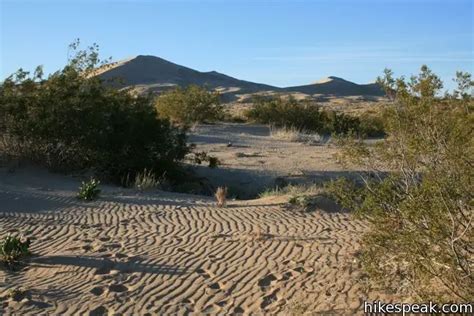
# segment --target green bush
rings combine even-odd
[[[354,133],[361,136],[384,136],[383,121],[378,117],[365,115],[360,117],[356,117],[333,111],[327,111],[321,110],[318,106],[307,101],[299,101],[292,97],[286,98],[279,97],[275,98],[267,98],[259,97],[254,99],[253,107],[246,112],[246,116],[251,120],[263,124],[268,124],[280,128],[287,128],[291,130],[295,129],[300,131],[313,132],[321,134],[330,134],[345,135],[350,133]]]
[[[469,74],[458,73],[459,90],[453,95],[441,98],[438,93],[442,86],[441,80],[424,65],[419,75],[407,83],[404,79],[392,80],[388,78],[379,81],[391,84],[386,88],[395,97],[395,105],[386,114],[386,140],[373,146],[367,145],[354,138],[344,140],[346,160],[361,165],[369,173],[362,174],[362,185],[343,180],[330,184],[329,189],[344,207],[355,210],[356,214],[367,220],[370,228],[363,240],[362,262],[370,277],[378,284],[389,288],[395,285],[396,289],[425,299],[451,301],[474,301],[474,235],[473,222],[474,216],[473,191],[474,167],[473,103],[465,90],[474,86]]]
[[[2,150],[8,154],[36,162],[57,170],[69,170],[91,169],[113,181],[119,182],[122,177],[128,174],[134,175],[144,169],[153,170],[159,175],[168,170],[168,176],[172,176],[178,162],[183,159],[188,150],[184,131],[171,125],[168,120],[159,118],[151,97],[133,96],[129,92],[107,87],[98,77],[92,76],[98,61],[97,47],[92,47],[90,51],[80,51],[69,62],[66,67],[44,79],[40,67],[32,76],[22,70],[6,79],[0,86],[0,135],[4,144]]]
[[[88,201],[95,200],[99,195],[101,191],[98,187],[100,183],[101,182],[95,179],[91,179],[87,182],[82,182],[82,184],[79,188],[79,192],[77,197],[80,199]]]
[[[0,257],[2,262],[7,265],[10,266],[18,262],[19,259],[30,254],[29,248],[31,243],[30,239],[26,238],[22,238],[8,234],[4,239],[0,241]]]
[[[223,117],[223,106],[220,104],[219,93],[209,92],[205,89],[195,85],[192,85],[185,88],[180,87],[162,94],[155,100],[155,106],[160,116],[168,119],[177,124],[188,127],[195,123],[213,122]]]
[[[262,124],[269,124],[277,127],[294,128],[301,130],[319,132],[325,129],[323,115],[319,108],[316,106],[306,102],[300,102],[292,97],[286,98],[270,98],[258,97],[254,99],[252,108],[247,111],[246,115],[249,119]]]

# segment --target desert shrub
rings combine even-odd
[[[219,94],[214,92],[209,92],[204,88],[192,85],[185,88],[180,87],[162,94],[155,100],[155,106],[160,116],[168,119],[177,124],[188,127],[195,123],[213,122],[219,119],[223,116],[223,107],[220,103]]]
[[[98,52],[95,46],[88,51],[78,51],[65,67],[45,79],[40,68],[32,75],[22,70],[6,79],[0,86],[0,134],[3,141],[2,150],[11,156],[16,156],[42,164],[52,169],[69,171],[90,168],[102,176],[107,177],[116,182],[129,173],[134,175],[146,168],[161,174],[166,170],[171,177],[172,171],[188,151],[184,131],[171,125],[168,120],[159,118],[151,98],[140,96],[133,96],[128,92],[108,87],[97,77],[91,75],[98,63]]]
[[[321,139],[320,135],[314,132],[308,131],[303,129],[299,129],[292,127],[285,127],[279,128],[274,126],[270,126],[270,136],[275,139],[279,140],[283,140],[293,142],[302,142],[310,144],[320,143]]]
[[[131,186],[139,190],[143,191],[153,189],[162,188],[166,182],[165,174],[159,177],[151,170],[144,169],[142,172],[138,172],[135,177],[133,183],[124,183],[125,186]]]
[[[9,234],[4,237],[4,239],[0,241],[0,258],[3,263],[10,267],[17,263],[21,258],[26,256],[30,254],[29,248],[31,243],[30,239],[26,238],[22,238],[17,236],[13,236]]]
[[[332,111],[327,111],[325,117],[325,131],[333,133],[339,135],[348,133],[352,131],[359,131],[360,125],[360,121],[357,117],[353,117],[345,114]]]
[[[191,153],[191,161],[194,163],[199,165],[203,163],[203,162],[207,162],[209,167],[212,168],[217,168],[221,163],[221,162],[217,157],[206,154],[208,153],[203,151],[201,152],[195,152]]]
[[[101,191],[99,188],[100,181],[99,181],[95,179],[91,179],[85,183],[84,180],[79,188],[79,191],[77,197],[79,199],[90,201],[96,199],[99,195]]]
[[[424,65],[419,75],[408,82],[402,78],[397,80],[384,80],[392,84],[387,89],[395,94],[395,105],[387,113],[386,129],[387,137],[384,142],[369,146],[353,138],[344,140],[345,159],[361,166],[368,173],[362,174],[363,185],[352,183],[347,180],[341,180],[329,186],[329,191],[333,193],[343,206],[354,210],[357,215],[367,219],[370,229],[363,239],[362,263],[374,282],[387,288],[396,285],[397,290],[426,299],[457,301],[472,301],[474,297],[474,236],[473,221],[474,137],[473,133],[474,119],[472,114],[473,104],[465,90],[474,86],[469,76],[463,73],[457,77],[465,85],[459,85],[458,94],[441,98],[438,93],[442,86],[441,80]]]
[[[354,133],[361,136],[383,136],[383,121],[380,117],[370,116],[365,116],[357,117],[333,111],[321,110],[320,107],[307,101],[299,101],[292,97],[286,98],[267,98],[259,97],[254,99],[254,106],[245,113],[248,119],[255,122],[272,125],[274,131],[286,131],[286,136],[299,138],[299,136],[307,135],[312,133],[345,135],[350,133]]]
[[[377,115],[378,114],[363,114],[358,117],[359,121],[359,125],[357,131],[362,135],[370,137],[381,137],[385,136],[384,119],[383,121],[384,110],[382,113]]]
[[[217,168],[220,163],[220,161],[217,157],[211,156],[209,158],[209,165],[207,165],[211,168]]]
[[[246,116],[251,120],[263,124],[269,124],[279,128],[290,128],[299,130],[320,131],[324,128],[324,122],[320,108],[307,102],[298,102],[294,97],[284,98],[281,97],[273,98],[258,97],[254,99],[253,107],[246,112]]]

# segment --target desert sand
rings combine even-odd
[[[228,314],[261,315],[299,315],[302,307],[313,314],[361,314],[364,300],[389,299],[385,294],[368,289],[356,255],[360,246],[360,238],[367,226],[347,213],[322,203],[312,212],[303,212],[287,206],[287,197],[269,197],[261,199],[228,201],[228,208],[219,208],[211,197],[157,191],[143,192],[111,186],[102,186],[103,191],[98,201],[84,202],[75,199],[80,179],[30,168],[20,168],[11,173],[4,168],[0,170],[0,235],[21,232],[32,239],[32,253],[23,270],[14,272],[0,269],[0,302],[4,314],[100,314],[221,315]],[[15,300],[8,295],[12,289],[23,289],[25,293]],[[228,150],[254,151],[253,147],[241,149],[235,144]],[[293,144],[289,152],[306,145]]]

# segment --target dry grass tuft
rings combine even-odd
[[[227,187],[218,187],[216,192],[215,195],[217,202],[217,206],[220,207],[226,207]]]
[[[295,127],[287,127],[279,128],[271,125],[270,130],[270,136],[275,139],[293,142],[317,143],[321,142],[321,138],[319,134],[310,132],[303,129],[299,129]]]

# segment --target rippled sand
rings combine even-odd
[[[22,232],[33,238],[32,249],[34,254],[24,271],[12,272],[0,271],[0,294],[3,311],[7,314],[117,313],[124,314],[288,314],[293,306],[300,305],[313,312],[327,312],[345,314],[360,312],[361,300],[368,296],[371,300],[380,297],[374,293],[366,293],[360,280],[360,268],[355,256],[364,227],[362,223],[351,218],[349,214],[322,210],[306,213],[288,209],[279,197],[248,201],[230,201],[228,208],[217,208],[213,200],[197,196],[157,192],[142,194],[129,190],[106,188],[98,201],[87,203],[74,198],[78,181],[70,178],[42,175],[29,179],[31,172],[26,172],[22,175],[9,175],[0,180],[0,234]],[[27,291],[19,302],[7,297],[10,289],[19,288]]]

